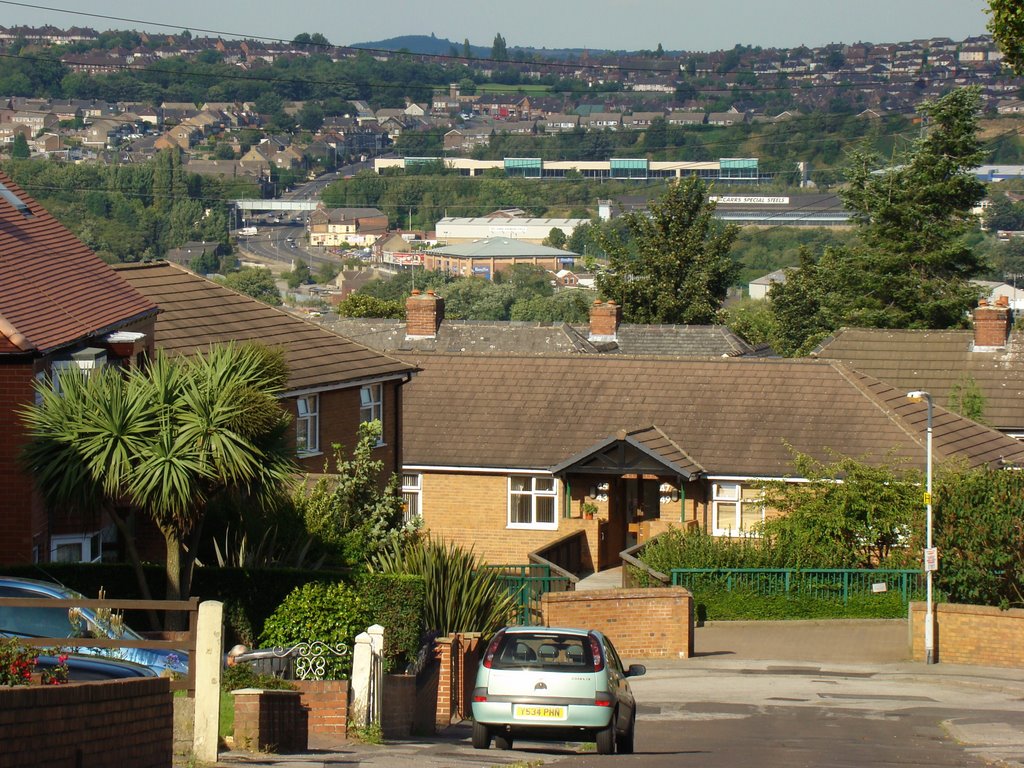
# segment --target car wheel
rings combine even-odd
[[[511,750],[513,747],[513,739],[511,735],[503,734],[499,734],[494,736],[495,745],[498,749],[505,750]]]
[[[616,751],[620,754],[631,754],[634,752],[635,730],[635,711],[631,717],[630,722],[626,731],[616,736]]]
[[[489,749],[491,742],[491,735],[489,729],[483,724],[474,721],[472,733],[472,746],[476,749]]]
[[[607,727],[597,732],[595,739],[598,754],[606,755],[613,754],[615,750],[617,718],[614,712]]]

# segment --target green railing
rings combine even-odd
[[[526,565],[490,565],[485,568],[495,572],[498,579],[504,583],[510,594],[514,596],[516,603],[515,623],[522,625],[542,624],[541,596],[548,592],[559,592],[572,590],[572,580],[563,576],[552,576],[550,567],[542,564],[528,564]]]
[[[699,568],[694,569],[672,569],[670,573],[672,585],[685,587],[698,596],[702,589],[712,588],[729,592],[740,591],[766,596],[798,595],[823,601],[840,602],[845,605],[853,598],[882,593],[898,593],[904,606],[912,600],[925,599],[925,574],[918,570],[874,569],[747,569]]]

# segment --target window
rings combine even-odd
[[[414,473],[403,473],[402,478],[402,492],[404,503],[404,522],[408,524],[420,518],[422,514],[421,507],[421,490],[422,475]]]
[[[383,425],[383,388],[381,384],[374,384],[361,387],[360,394],[360,422],[367,422],[375,420],[380,421]]]
[[[299,396],[296,400],[297,413],[296,426],[296,447],[298,455],[307,455],[319,452],[318,395]]]
[[[102,558],[102,545],[101,531],[90,534],[84,534],[52,536],[50,542],[50,562],[99,562]]]
[[[713,483],[713,491],[712,510],[714,535],[750,535],[754,525],[764,519],[764,507],[761,493],[758,489],[745,487],[737,483]]]
[[[61,382],[62,378],[76,373],[86,380],[95,371],[101,370],[106,364],[106,353],[102,350],[95,348],[87,348],[72,354],[70,358],[54,360],[50,362],[50,374],[54,389],[59,395],[62,391]]]
[[[556,488],[555,479],[551,477],[511,476],[509,480],[509,507],[508,528],[530,528],[557,529],[556,508]]]

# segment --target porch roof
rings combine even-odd
[[[627,473],[659,474],[671,473],[687,480],[703,472],[703,468],[661,430],[656,425],[629,433],[622,430],[558,464],[551,468],[551,472],[556,475],[574,473],[618,476]]]

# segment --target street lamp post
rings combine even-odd
[[[931,395],[925,391],[910,391],[906,396],[910,401],[927,403],[926,462],[926,487],[924,498],[926,509],[926,547],[924,555],[924,566],[926,573],[925,654],[927,664],[934,664],[934,627],[933,604],[933,574],[937,567],[937,554],[933,548],[932,499],[932,474],[933,401]]]

